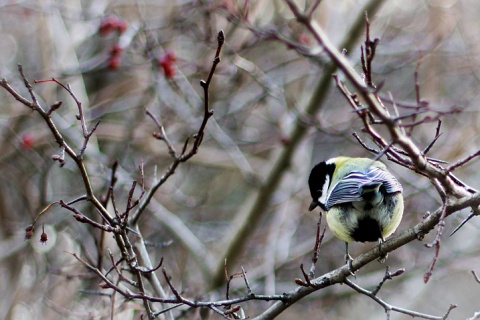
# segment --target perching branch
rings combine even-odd
[[[259,189],[254,202],[248,210],[247,214],[242,213],[243,216],[240,224],[231,233],[227,239],[225,249],[221,256],[227,259],[227,263],[234,264],[240,256],[243,248],[250,235],[258,222],[262,221],[261,217],[265,215],[269,212],[268,208],[272,195],[277,189],[282,178],[288,170],[297,149],[308,130],[301,117],[297,118],[288,138],[289,143],[284,146]],[[323,107],[331,86],[331,76],[336,70],[338,66],[334,63],[328,63],[323,66],[322,73],[318,80],[304,111],[305,115],[312,117],[316,115]],[[363,12],[367,11],[373,15],[384,2],[379,0],[370,0],[361,11],[362,13],[354,20],[341,43],[341,47],[349,51],[353,47],[360,36],[364,26],[364,17]],[[223,270],[223,260],[219,260],[215,269],[212,283],[212,287],[217,287],[224,283]]]
[[[314,292],[335,284],[344,283],[349,276],[351,271],[355,272],[367,264],[379,258],[383,254],[391,252],[413,241],[421,239],[436,227],[441,218],[445,210],[447,216],[464,208],[470,207],[473,203],[480,204],[480,192],[466,198],[460,199],[444,207],[438,209],[424,220],[419,223],[395,236],[388,239],[381,245],[381,249],[377,246],[352,260],[351,266],[352,270],[346,265],[311,280],[309,285],[301,285],[297,288],[285,294],[285,302],[276,302],[268,309],[252,319],[257,320],[262,320],[273,319],[280,314],[292,304],[297,301]]]

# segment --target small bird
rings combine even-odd
[[[317,164],[311,171],[308,181],[312,200],[309,208],[310,212],[318,206],[326,213],[326,219],[329,227],[336,237],[346,242],[346,254],[345,259],[351,271],[351,258],[348,252],[348,243],[355,241],[362,242],[372,242],[377,241],[381,243],[396,230],[402,218],[404,207],[401,184],[387,169],[383,163],[365,158],[354,158],[340,156]],[[386,254],[378,260],[385,260]]]

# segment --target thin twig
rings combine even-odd
[[[177,158],[177,154],[175,149],[174,147],[168,138],[164,127],[161,123],[159,119],[156,117],[147,109],[146,114],[154,121],[157,126],[159,130],[159,132],[154,132],[152,135],[156,138],[161,140],[164,141],[167,146],[169,154],[175,159]]]
[[[451,172],[467,163],[473,159],[474,158],[480,156],[480,150],[479,150],[474,153],[461,160],[460,160],[453,164],[448,167],[446,171]]]
[[[308,274],[311,279],[315,276],[315,272],[316,264],[318,260],[319,250],[320,252],[320,247],[324,237],[326,231],[326,227],[323,228],[323,231],[321,231],[321,226],[322,214],[320,210],[319,217],[317,224],[316,237],[312,258],[312,265]]]
[[[349,279],[345,279],[344,283],[356,291],[369,297],[383,307],[388,316],[392,311],[405,314],[414,317],[433,320],[441,320],[445,319],[445,316],[436,316],[418,312],[398,307],[391,305],[383,300],[379,298],[371,292],[357,285],[350,280]],[[447,316],[452,308],[452,304],[447,312]]]
[[[474,270],[471,270],[471,272],[474,278],[477,283],[480,283],[480,278],[479,278]]]
[[[399,276],[405,272],[405,269],[403,268],[397,270],[396,272],[392,273],[390,271],[388,265],[386,268],[385,274],[382,280],[383,281],[380,281],[376,288],[372,291],[371,290],[372,295],[376,296],[382,287],[385,282],[394,278],[395,277]]]
[[[430,150],[436,142],[438,139],[442,134],[440,131],[441,125],[442,125],[442,121],[439,119],[438,118],[438,123],[436,129],[436,133],[434,138],[427,147],[423,150],[423,154],[426,155]]]
[[[186,161],[198,152],[198,149],[203,139],[205,128],[209,118],[214,115],[214,111],[209,109],[209,87],[214,73],[217,66],[220,62],[220,54],[225,41],[225,35],[223,31],[224,30],[220,30],[217,36],[217,48],[210,72],[206,81],[202,80],[200,82],[201,87],[203,88],[204,94],[204,115],[203,120],[200,127],[198,131],[194,136],[195,141],[193,146],[189,153],[181,156],[180,161],[184,162]]]

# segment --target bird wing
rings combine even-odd
[[[389,172],[376,167],[372,167],[366,172],[353,171],[348,174],[333,187],[326,201],[326,205],[327,210],[332,207],[339,204],[358,201],[362,201],[363,200],[362,196],[364,188],[369,188],[376,187],[380,185],[383,185],[387,193],[391,193],[402,192],[402,187],[396,178],[391,174]]]

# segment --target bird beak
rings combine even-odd
[[[309,211],[311,211],[317,207],[318,205],[318,203],[314,200],[313,200],[310,205],[309,207]]]

